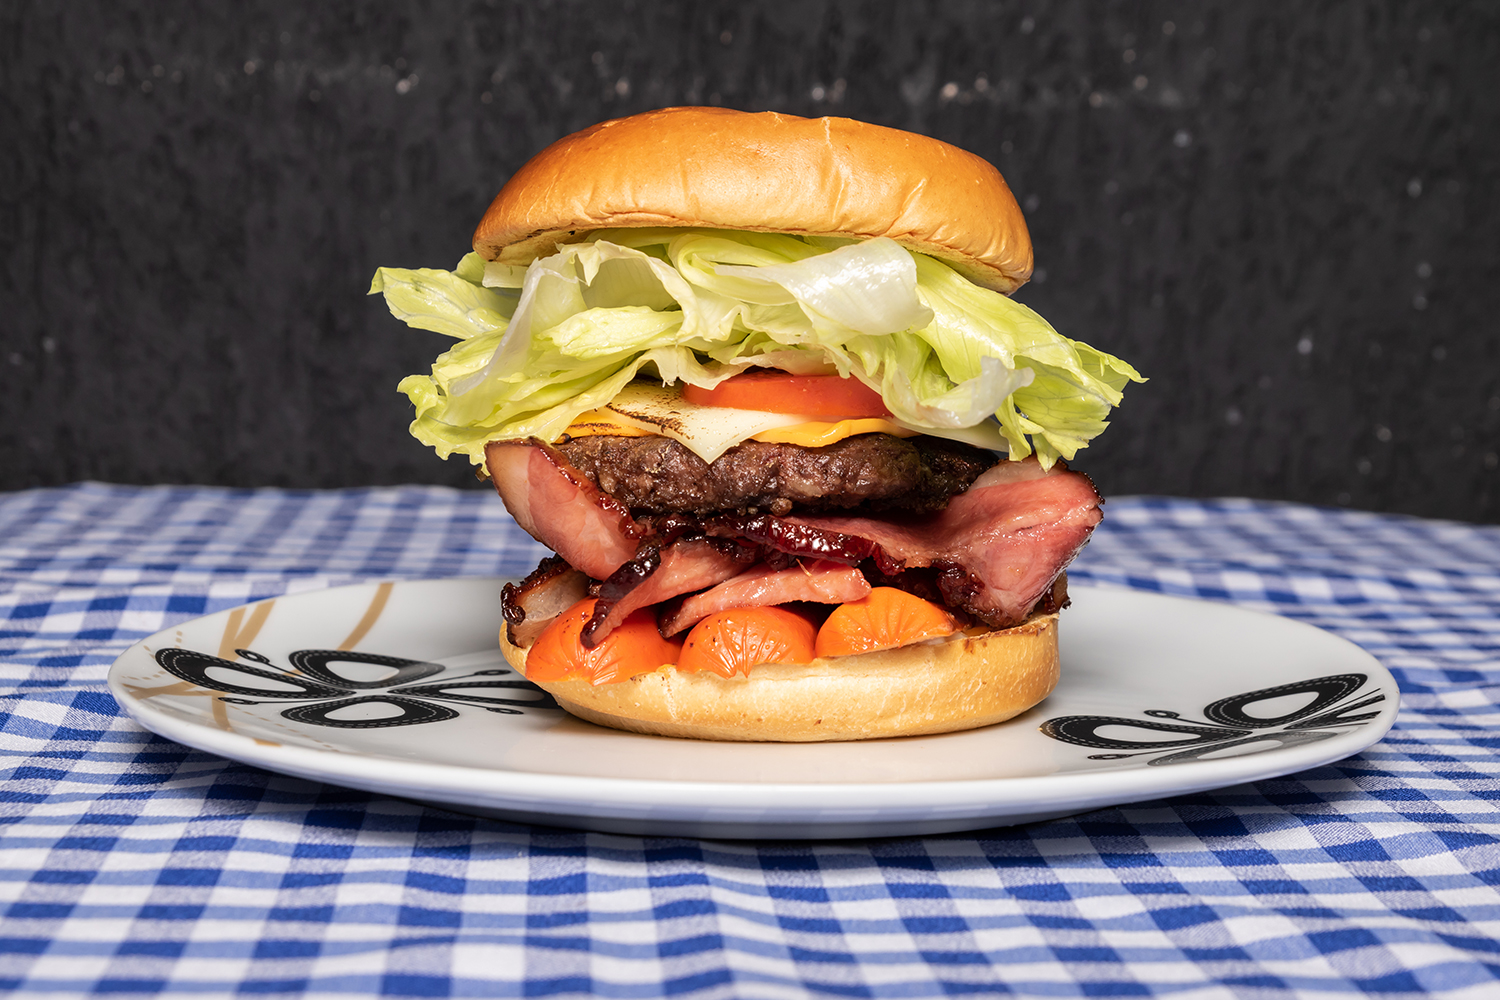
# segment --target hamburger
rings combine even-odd
[[[1099,520],[1101,500],[1089,479],[1066,464],[1101,431],[1135,369],[1056,330],[1009,295],[1030,277],[1033,251],[1020,209],[998,170],[981,158],[931,138],[850,120],[675,107],[600,124],[551,144],[509,179],[479,223],[470,252],[453,271],[380,268],[372,284],[400,320],[457,338],[431,369],[399,384],[416,408],[411,432],[443,457],[464,454],[490,480],[519,526],[556,553],[502,594],[504,654],[571,713],[593,722],[644,733],[720,740],[833,741],[946,732],[998,723],[1038,703],[1056,685],[1058,612],[1067,604],[1065,569]]]

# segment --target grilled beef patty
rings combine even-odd
[[[605,493],[638,512],[653,514],[767,511],[777,515],[800,511],[846,510],[852,508],[929,512],[944,509],[952,496],[967,489],[979,475],[999,461],[993,453],[961,443],[925,436],[906,438],[876,433],[854,436],[821,448],[747,441],[708,464],[674,439],[658,436],[636,437],[590,436],[554,445],[567,461],[594,482]]]

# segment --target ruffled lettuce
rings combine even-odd
[[[1144,380],[1132,367],[1109,355],[1060,335],[1035,312],[999,293],[975,285],[943,263],[882,238],[862,241],[691,229],[603,230],[523,269],[466,257],[454,271],[379,269],[370,292],[383,292],[393,314],[414,326],[456,337],[460,342],[437,359],[430,375],[410,375],[398,385],[417,407],[412,433],[444,457],[461,452],[480,465],[488,440],[557,436],[581,413],[606,404],[637,375],[710,388],[749,366],[768,366],[801,373],[836,371],[878,389],[898,422],[916,430],[1007,449],[1013,459],[1035,453],[1048,468],[1060,457],[1070,459],[1103,429],[1127,382]]]

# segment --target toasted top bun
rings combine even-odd
[[[573,715],[601,725],[647,734],[712,740],[802,742],[851,740],[942,733],[976,728],[1004,721],[1037,704],[1055,688],[1059,674],[1056,613],[1035,615],[1019,626],[974,637],[961,634],[944,640],[861,654],[816,659],[806,664],[771,664],[754,667],[749,675],[727,679],[708,672],[683,673],[670,666],[620,682],[595,686],[582,677],[537,683]],[[524,674],[527,653],[510,642],[507,629],[501,629],[500,644],[507,658]]]
[[[885,237],[945,261],[978,285],[1009,293],[1026,281],[1032,270],[1032,247],[1021,211],[999,172],[984,159],[933,138],[841,118],[808,119],[770,112],[752,114],[719,108],[668,108],[601,123],[553,143],[520,169],[497,195],[474,234],[473,249],[486,259],[519,265],[553,253],[557,244],[581,240],[595,229],[635,227],[695,227],[864,238]]]

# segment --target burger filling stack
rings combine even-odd
[[[1039,702],[1057,682],[1057,614],[1067,603],[1065,569],[1100,520],[1100,499],[1089,479],[1066,464],[1101,431],[1135,369],[1056,330],[1009,296],[1031,273],[1031,244],[1014,196],[988,162],[934,139],[846,120],[679,107],[600,124],[547,147],[507,182],[478,226],[473,251],[452,271],[381,268],[372,285],[399,319],[458,340],[425,374],[400,383],[417,410],[411,431],[445,458],[460,453],[480,468],[520,526],[554,552],[525,580],[504,586],[501,646],[517,668],[580,718],[636,732],[704,739],[814,741],[940,733],[1002,722]]]

